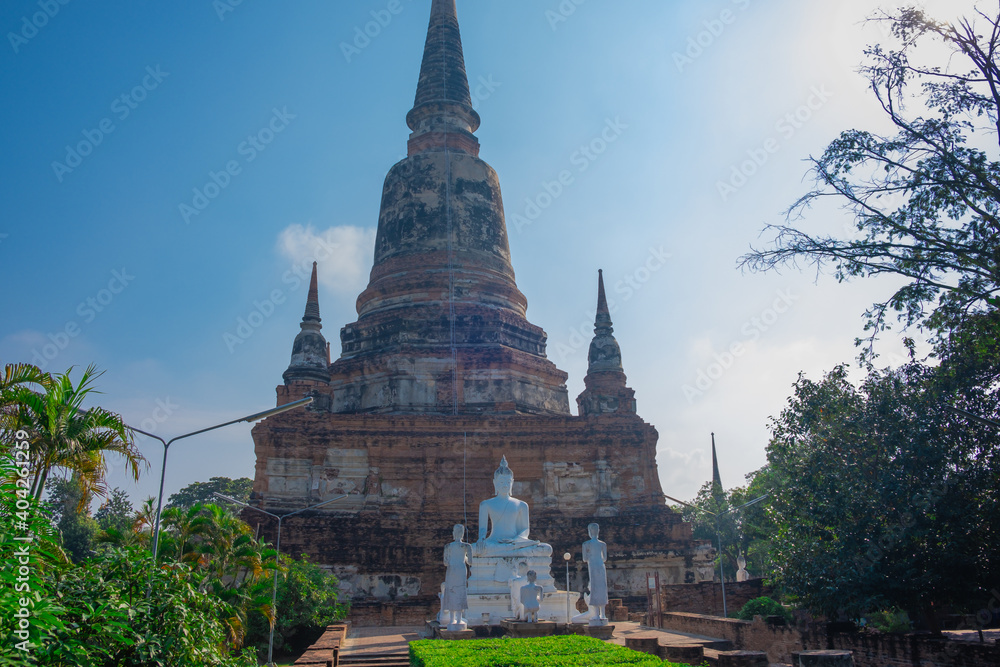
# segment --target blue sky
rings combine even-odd
[[[404,155],[430,0],[253,2],[109,3],[9,0],[0,7],[0,86],[2,91],[0,269],[3,283],[0,361],[43,361],[50,372],[95,363],[103,370],[101,404],[167,437],[270,408],[301,317],[306,289],[297,276],[315,258],[322,260],[321,308],[327,337],[338,355],[340,326],[355,320],[354,300],[366,284],[384,175]],[[641,414],[660,431],[658,462],[665,493],[687,499],[710,477],[710,432],[716,431],[724,484],[734,486],[765,462],[768,418],[779,413],[800,370],[813,377],[854,356],[864,309],[893,290],[892,280],[841,285],[810,270],[758,275],[741,273],[736,261],[808,186],[804,160],[848,127],[883,127],[857,68],[864,44],[885,39],[878,27],[861,23],[875,5],[857,0],[839,3],[744,0],[698,2],[563,0],[458,1],[470,82],[481,117],[481,156],[500,173],[517,282],[529,301],[529,319],[548,331],[550,359],[570,374],[570,396],[581,392],[596,297],[596,269],[604,268],[618,341]],[[248,426],[237,426],[179,444],[172,452],[166,492],[216,475],[253,477],[254,454]],[[136,486],[115,465],[111,479],[138,499],[155,492],[160,446],[146,439],[140,442],[154,469]],[[801,224],[813,231],[847,232],[849,219],[834,207],[815,210]],[[900,343],[891,335],[884,344],[885,360],[899,359]],[[929,9],[954,13],[954,3],[939,1]]]

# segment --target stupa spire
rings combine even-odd
[[[594,415],[623,412],[634,413],[636,409],[633,390],[626,386],[626,377],[623,371],[620,347],[613,334],[613,327],[603,279],[603,271],[599,269],[597,309],[595,317],[594,334],[588,353],[588,371],[584,380],[586,388],[577,399],[580,415]]]
[[[713,496],[720,495],[722,494],[723,490],[719,468],[714,431],[711,435],[712,439],[712,445],[713,485]]]
[[[607,371],[622,372],[621,350],[613,334],[613,328],[603,280],[603,271],[599,269],[598,292],[598,301],[595,319],[594,338],[591,344],[588,359],[589,364],[588,373]]]
[[[414,106],[407,116],[407,124],[413,132],[408,143],[408,155],[447,148],[478,155],[479,145],[473,134],[480,126],[480,117],[473,108],[466,69],[455,0],[433,0],[432,8]]]
[[[303,324],[307,321],[319,323],[321,322],[319,307],[318,290],[318,263],[313,261],[313,266],[305,311],[303,319]]]
[[[318,264],[314,261],[304,315],[300,324],[300,332],[295,338],[290,364],[282,376],[286,384],[296,381],[310,381],[328,384],[330,380],[329,369],[329,345],[321,332],[322,326],[319,308],[318,287]]]

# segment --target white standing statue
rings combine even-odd
[[[537,623],[543,589],[535,583],[537,579],[537,574],[532,570],[527,571],[527,583],[521,587],[519,594],[522,608],[522,612],[519,618],[523,621],[533,623]]]
[[[511,610],[513,618],[520,619],[522,614],[522,608],[520,600],[520,590],[528,581],[526,575],[527,563],[522,561],[517,564],[509,583],[510,587]]]
[[[445,546],[444,553],[444,563],[446,567],[446,574],[442,599],[442,624],[448,619],[448,630],[459,631],[467,629],[467,624],[463,617],[463,613],[468,607],[467,593],[468,579],[467,565],[471,562],[472,553],[471,546],[463,541],[465,530],[464,525],[456,524],[453,529],[454,542]]]
[[[741,553],[737,559],[737,563],[739,568],[736,577],[737,582],[744,582],[750,579],[750,576],[746,568],[746,560],[742,553]]]
[[[605,563],[607,559],[607,545],[598,539],[599,533],[599,524],[591,523],[588,527],[588,533],[591,539],[585,542],[582,547],[582,556],[588,566],[590,595],[587,601],[590,615],[590,626],[606,625],[605,608],[609,600],[607,582],[607,575]]]

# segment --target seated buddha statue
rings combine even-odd
[[[529,508],[526,502],[512,497],[513,475],[504,456],[494,475],[495,496],[482,502],[479,509],[479,530],[478,539],[474,547],[474,555],[482,557],[535,556],[540,557],[551,556],[551,546],[529,538],[530,523],[529,516]]]

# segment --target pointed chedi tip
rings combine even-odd
[[[598,291],[598,300],[595,321],[595,333],[601,329],[611,329],[612,325],[603,279],[603,270],[599,270]]]
[[[307,302],[303,319],[304,322],[308,321],[321,322],[319,307],[318,290],[318,263],[314,261],[312,271],[309,290],[307,298]]]
[[[408,147],[408,155],[436,150],[451,149],[478,155],[479,145],[473,134],[480,126],[480,117],[473,108],[466,69],[455,0],[433,0],[425,47],[413,109],[407,114],[407,124],[413,132]]]

